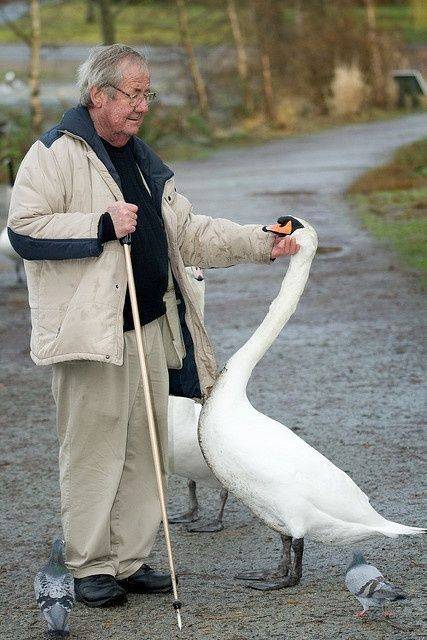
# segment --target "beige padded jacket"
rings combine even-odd
[[[31,342],[31,358],[39,365],[81,359],[108,362],[115,366],[123,363],[123,311],[127,282],[124,251],[118,240],[102,244],[98,238],[98,225],[101,216],[112,201],[123,200],[118,177],[84,107],[78,107],[66,113],[59,124],[32,145],[19,168],[12,194],[8,223],[10,239],[15,249],[23,257],[27,276],[32,327]],[[185,266],[194,265],[204,268],[223,267],[246,262],[269,262],[273,239],[256,225],[239,225],[228,220],[194,214],[190,202],[176,191],[173,174],[144,142],[135,137],[138,165],[150,178],[153,197],[158,198],[167,234],[170,265],[185,303],[185,321],[194,344],[194,358],[202,395],[206,396],[215,379],[217,371],[213,350],[205,330],[195,297],[185,274]],[[166,295],[167,317],[178,360],[176,366],[180,367],[182,356],[182,335],[177,326],[177,310],[172,278]]]

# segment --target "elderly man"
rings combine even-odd
[[[130,48],[119,44],[94,48],[79,70],[80,105],[66,112],[60,122],[34,143],[21,164],[12,195],[8,224],[11,244],[25,260],[32,320],[31,357],[37,365],[53,365],[52,389],[57,409],[62,520],[68,566],[74,575],[77,599],[89,606],[107,606],[125,602],[127,590],[146,594],[171,590],[170,574],[153,570],[146,563],[160,523],[160,512],[127,283],[123,248],[118,240],[132,233],[131,255],[156,422],[164,451],[167,445],[167,394],[204,398],[215,381],[216,367],[213,352],[185,274],[185,266],[224,267],[243,262],[268,262],[278,256],[294,254],[299,248],[291,238],[274,239],[257,225],[241,226],[230,221],[194,214],[188,200],[176,191],[172,172],[136,134],[154,96],[150,89],[150,76],[145,57]]]

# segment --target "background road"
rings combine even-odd
[[[268,223],[287,211],[307,218],[317,229],[321,246],[298,310],[254,372],[248,390],[254,406],[289,426],[352,476],[382,515],[405,523],[422,525],[421,490],[423,403],[422,368],[425,303],[414,277],[400,271],[394,257],[378,246],[353,217],[341,194],[346,185],[365,169],[385,160],[395,148],[425,135],[427,118],[420,114],[386,122],[349,126],[306,137],[296,137],[250,149],[221,151],[207,160],[175,164],[178,188],[192,200],[197,211],[246,223]],[[179,637],[168,596],[131,596],[125,609],[95,611],[77,606],[71,617],[72,639],[124,639],[261,640],[274,639],[405,640],[422,637],[421,539],[376,539],[360,545],[368,558],[409,594],[410,600],[394,607],[396,615],[392,623],[379,620],[359,621],[352,616],[359,606],[343,587],[344,571],[353,550],[306,543],[303,582],[292,589],[263,594],[249,590],[232,580],[237,571],[275,564],[280,547],[278,536],[257,520],[233,498],[226,509],[224,531],[212,535],[187,533],[177,525],[173,529],[185,629]],[[28,357],[29,329],[26,289],[15,286],[11,264],[0,261],[1,448],[0,599],[3,610],[0,625],[1,640],[43,639],[43,628],[32,595],[33,574],[47,556],[51,539],[60,531],[56,440],[49,368],[35,367]],[[207,272],[207,322],[221,365],[257,327],[278,290],[287,262],[277,260],[272,266],[248,265]],[[169,497],[174,510],[185,504],[185,480],[171,480]],[[167,566],[164,545],[160,536],[151,562],[155,566]],[[205,511],[212,514],[218,496],[207,490],[200,491]]]

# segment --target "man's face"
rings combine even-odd
[[[93,114],[98,132],[103,137],[113,144],[121,145],[126,143],[131,136],[137,133],[149,108],[146,99],[131,107],[129,97],[120,92],[118,88],[131,96],[137,96],[147,94],[150,90],[150,78],[147,70],[141,70],[140,66],[134,63],[124,63],[123,68],[123,77],[120,83],[116,85],[117,89],[111,89],[114,95],[111,99],[104,90],[95,89],[92,99],[94,105]]]

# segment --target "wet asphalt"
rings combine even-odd
[[[371,498],[372,505],[386,517],[408,524],[425,524],[422,509],[422,431],[425,421],[424,351],[425,301],[415,275],[403,270],[392,253],[369,237],[343,197],[344,188],[362,171],[386,160],[395,148],[427,134],[427,115],[417,114],[386,122],[347,126],[304,137],[295,137],[248,149],[222,151],[205,160],[173,164],[179,190],[189,196],[197,212],[241,222],[265,224],[288,212],[307,218],[317,229],[321,248],[313,264],[307,288],[292,319],[254,371],[248,389],[249,398],[259,410],[284,423],[347,472]],[[78,604],[70,617],[71,639],[157,640],[183,638],[194,640],[324,640],[405,640],[424,637],[421,557],[422,542],[419,538],[375,539],[360,545],[368,559],[408,593],[408,600],[393,606],[395,616],[389,621],[374,617],[362,622],[353,615],[360,605],[346,590],[342,579],[353,549],[346,547],[331,547],[307,541],[302,582],[291,589],[265,593],[253,592],[234,580],[236,572],[276,564],[280,547],[279,538],[232,497],[226,507],[223,531],[213,534],[188,534],[180,524],[172,528],[183,610],[183,632],[177,632],[170,596],[131,596],[125,608],[92,611]],[[39,640],[45,636],[31,587],[35,571],[45,561],[52,538],[60,531],[57,450],[49,368],[35,367],[28,358],[29,318],[25,286],[16,286],[13,268],[7,260],[0,258],[1,453],[0,578],[0,640]],[[260,323],[282,280],[288,262],[277,261],[271,265],[242,265],[227,269],[207,271],[206,320],[221,366]],[[170,504],[173,511],[185,506],[185,480],[173,478],[170,483]],[[214,513],[219,496],[200,485],[200,499],[205,516]],[[149,563],[159,567],[168,566],[163,539],[160,535]]]

